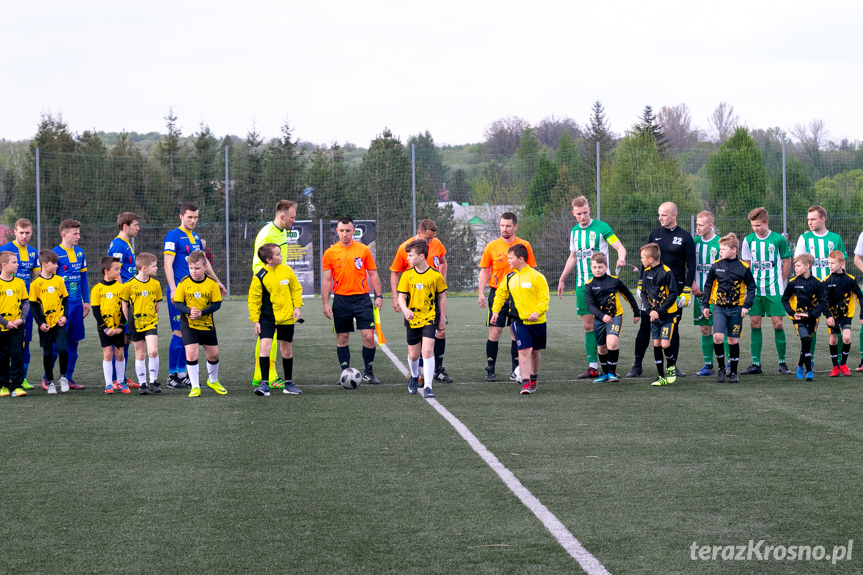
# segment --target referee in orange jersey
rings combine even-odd
[[[369,294],[369,282],[375,294],[374,305],[379,309],[383,304],[382,288],[375,262],[368,246],[353,240],[355,226],[351,217],[342,217],[337,224],[338,242],[326,250],[322,259],[323,274],[322,287],[323,313],[328,319],[332,319],[337,339],[337,355],[342,371],[350,366],[350,350],[349,346],[350,332],[354,332],[354,320],[361,334],[363,345],[362,355],[365,367],[363,381],[370,384],[380,383],[373,373],[373,364],[375,353],[374,332],[375,328],[374,313]],[[328,299],[331,290],[334,294],[332,308]]]
[[[491,305],[486,306],[484,290],[487,283],[490,288],[488,301],[493,303],[498,286],[512,270],[508,262],[508,249],[515,244],[523,244],[527,249],[528,256],[525,261],[529,267],[533,268],[537,266],[530,243],[515,236],[517,225],[517,216],[511,212],[506,212],[501,215],[499,222],[500,238],[488,243],[484,250],[480,263],[478,304],[482,308],[488,307],[488,340],[486,344],[487,363],[485,381],[495,381],[495,368],[498,352],[499,340],[502,334],[503,327],[510,325],[510,301],[505,302],[494,323],[492,317]],[[518,352],[514,336],[510,329],[512,367],[511,380],[516,380],[515,369],[518,365]]]
[[[419,224],[417,234],[400,245],[390,268],[390,284],[393,296],[392,308],[395,312],[401,313],[398,301],[398,294],[397,290],[400,274],[412,268],[407,261],[406,245],[416,239],[425,240],[428,244],[428,254],[427,261],[428,265],[440,273],[446,282],[447,274],[446,247],[435,237],[438,229],[434,221],[430,219],[424,219]],[[447,383],[453,382],[452,378],[447,374],[443,366],[446,342],[445,333],[441,334],[436,332],[434,345],[435,367],[435,380]],[[438,315],[435,319],[435,326],[441,321],[439,316],[440,310],[438,306],[437,311]],[[422,366],[422,356],[419,362]]]

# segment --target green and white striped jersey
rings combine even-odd
[[[592,220],[589,224],[583,228],[579,225],[572,228],[570,239],[570,251],[576,254],[576,287],[582,287],[593,277],[590,265],[590,259],[595,252],[604,253],[609,260],[609,268],[614,268],[610,256],[608,246],[619,241],[609,225],[599,220]]]
[[[838,234],[828,231],[823,236],[819,236],[811,231],[807,231],[798,238],[795,251],[795,256],[805,253],[811,254],[814,258],[815,262],[810,273],[822,281],[831,273],[828,264],[828,259],[829,253],[835,250],[839,250],[848,258],[847,251],[841,238]]]
[[[750,262],[750,268],[757,286],[757,296],[780,296],[784,293],[785,278],[782,279],[783,259],[791,258],[792,254],[785,238],[779,233],[771,231],[766,238],[760,238],[753,232],[744,239],[740,255],[740,260]]]
[[[704,240],[702,236],[696,236],[694,240],[695,244],[696,264],[695,281],[700,291],[704,289],[704,284],[708,273],[712,265],[719,257],[719,237],[715,233],[710,240]]]

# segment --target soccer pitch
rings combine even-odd
[[[245,302],[234,297],[216,315],[221,354],[221,380],[230,393],[221,397],[205,386],[201,398],[190,400],[182,389],[151,396],[102,394],[101,356],[90,317],[75,378],[88,389],[50,397],[38,389],[25,398],[0,400],[5,431],[2,453],[7,489],[0,508],[8,537],[0,561],[1,573],[581,573],[579,564],[428,400],[408,394],[404,377],[379,348],[374,367],[383,384],[349,391],[336,385],[338,370],[331,324],[322,316],[320,299],[306,300],[305,322],[296,329],[294,378],[304,395],[254,396],[251,384],[254,342]],[[609,573],[863,573],[863,541],[856,541],[863,519],[860,503],[863,377],[828,378],[827,333],[819,333],[815,382],[777,375],[771,330],[765,329],[762,376],[742,376],[739,385],[689,377],[665,388],[650,387],[655,371],[647,356],[644,378],[603,384],[574,379],[585,367],[582,328],[571,297],[551,300],[548,350],[544,352],[537,393],[523,397],[509,378],[509,345],[501,345],[497,383],[483,383],[486,328],[475,298],[448,298],[449,330],[445,365],[456,384],[435,384],[436,401],[463,424]],[[749,546],[753,539],[762,557],[766,546],[822,546],[828,556],[855,539],[851,558],[770,559],[722,560],[726,546]],[[681,367],[690,374],[701,367],[700,335],[688,309],[682,327]],[[404,327],[387,300],[381,314],[390,350],[405,363]],[[635,325],[625,316],[620,372],[631,367]],[[167,371],[168,322],[163,305],[160,333],[162,382]],[[786,320],[789,365],[794,365],[800,343]],[[741,369],[749,365],[749,327],[741,339]],[[361,368],[359,336],[351,339],[353,366]],[[714,559],[697,557],[703,546],[720,547]],[[36,383],[40,358],[36,347],[29,380]],[[855,332],[851,364],[858,357]]]

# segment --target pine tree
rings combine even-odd
[[[596,173],[596,143],[600,143],[600,158],[609,157],[613,147],[614,141],[614,136],[607,123],[605,111],[603,106],[599,100],[594,103],[588,127],[585,132],[585,137],[584,141],[586,148],[583,155],[587,162],[587,167],[595,177]]]
[[[667,147],[666,137],[660,125],[658,124],[657,119],[650,105],[646,105],[639,123],[634,127],[634,131],[647,135],[653,139],[662,153],[666,151]]]

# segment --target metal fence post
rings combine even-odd
[[[596,219],[601,220],[601,191],[600,193],[601,186],[600,163],[600,143],[598,140],[596,143]]]
[[[36,161],[36,209],[37,231],[37,251],[41,253],[41,198],[40,175],[40,149],[36,147],[35,163]]]
[[[417,221],[416,208],[417,203],[416,192],[416,169],[415,148],[415,144],[412,144],[411,148],[412,180],[412,217],[413,235],[415,236],[417,232],[417,226],[416,219]]]
[[[782,143],[782,195],[783,217],[783,234],[787,239],[787,198],[786,165],[786,142],[784,137]]]
[[[226,286],[228,294],[228,299],[230,299],[231,293],[230,249],[229,206],[229,147],[225,145],[225,229],[226,269]]]
[[[321,291],[321,295],[323,298],[326,294],[323,293],[323,265],[322,261],[324,253],[324,219],[319,219],[319,266],[320,274],[319,272]]]

